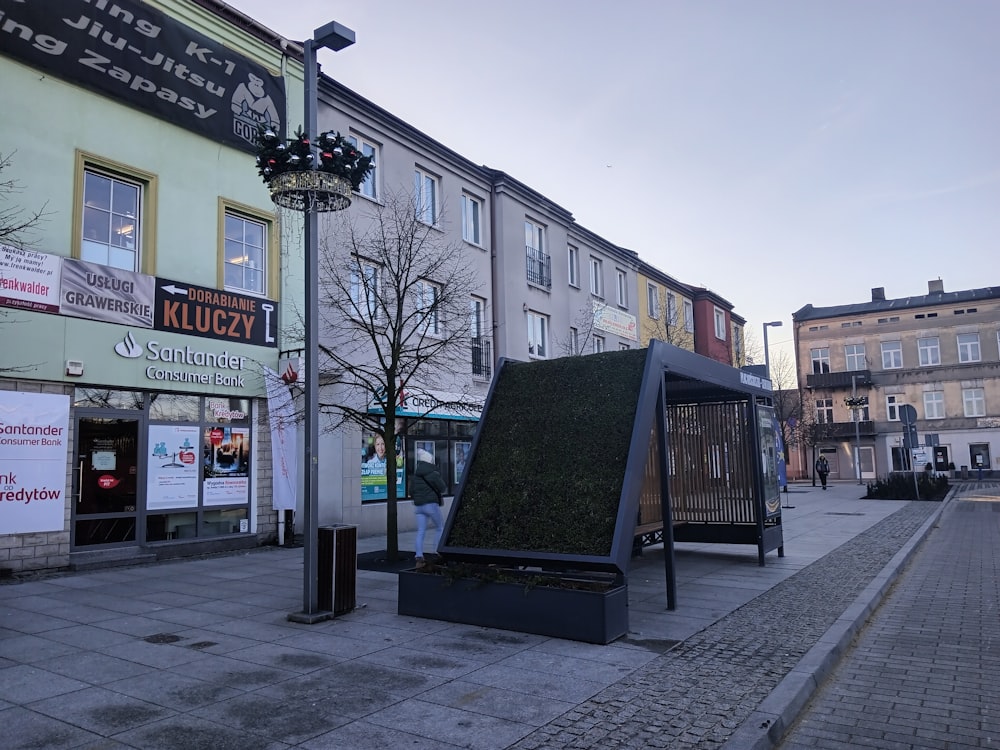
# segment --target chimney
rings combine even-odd
[[[940,293],[944,292],[943,280],[939,278],[937,279],[928,281],[928,290],[929,294]]]
[[[885,301],[885,292],[884,287],[877,287],[871,289],[871,297],[873,302],[878,301]]]

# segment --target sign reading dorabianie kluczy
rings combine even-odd
[[[0,52],[63,78],[78,83],[206,137],[253,153],[259,124],[267,125],[282,135],[281,113],[285,112],[285,93],[283,80],[247,58],[149,6],[129,0],[0,0]]]

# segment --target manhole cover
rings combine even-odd
[[[154,644],[168,644],[175,643],[181,640],[181,637],[173,634],[165,633],[150,635],[142,640]]]

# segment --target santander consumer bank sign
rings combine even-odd
[[[66,475],[69,427],[70,397],[63,395],[0,391],[0,535],[64,530]]]

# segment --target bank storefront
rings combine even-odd
[[[258,414],[265,395],[263,369],[276,366],[277,302],[215,291],[187,284],[99,267],[76,275],[80,262],[62,258],[63,292],[52,307],[36,313],[7,304],[3,322],[10,343],[0,355],[0,537],[18,557],[0,559],[0,567],[15,570],[65,567],[92,557],[171,557],[203,551],[254,546],[270,532],[269,435]],[[79,279],[89,279],[97,321],[59,302],[81,303]]]

